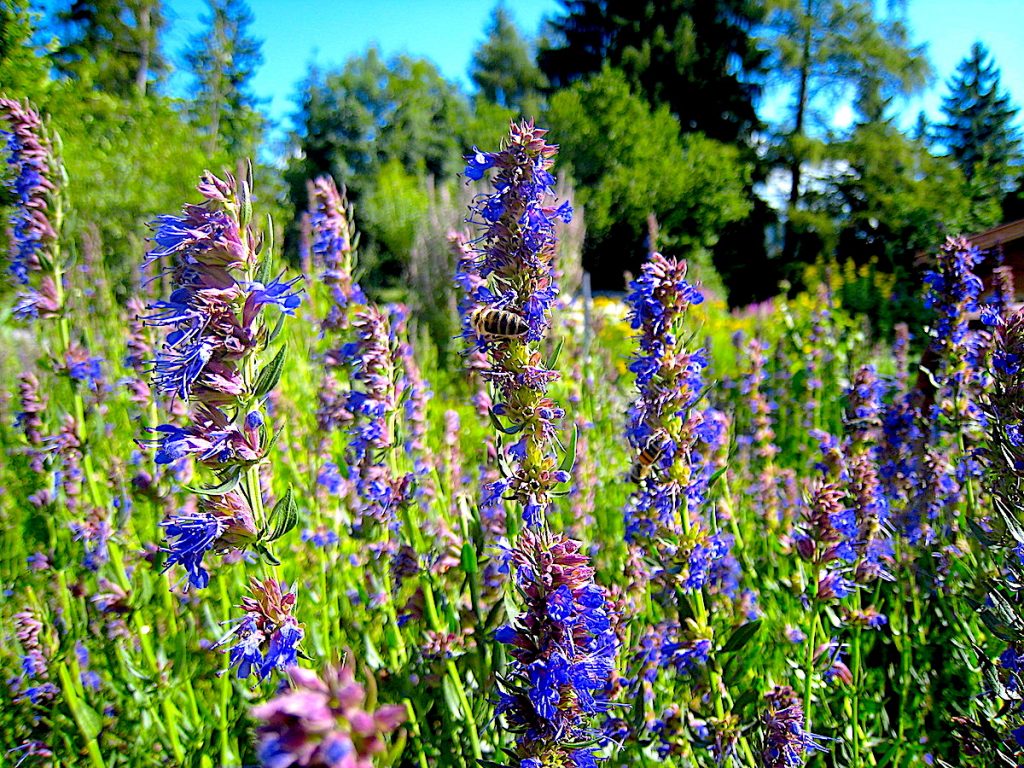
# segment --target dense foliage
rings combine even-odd
[[[474,62],[474,95],[445,79],[430,61],[369,50],[334,71],[313,70],[301,86],[286,160],[274,160],[251,84],[260,52],[244,2],[211,0],[204,31],[189,42],[190,99],[168,96],[161,3],[70,2],[48,27],[20,0],[1,10],[0,103],[4,232],[0,305],[0,763],[17,765],[590,768],[594,766],[1014,766],[1024,762],[1022,562],[1024,323],[1009,268],[953,232],[980,219],[971,181],[997,171],[999,193],[1014,188],[1014,133],[1003,130],[998,169],[938,155],[927,125],[910,139],[887,116],[892,97],[916,83],[921,64],[898,17],[877,20],[864,3],[793,4],[572,2],[541,46],[547,65],[499,7]],[[765,55],[801,84],[793,122],[756,147],[754,100]],[[757,191],[774,169],[798,192],[781,216],[805,261],[778,262],[786,246]],[[848,130],[814,124],[824,91],[853,85],[857,117]],[[578,34],[610,39],[609,61],[556,73]],[[695,106],[669,98],[675,86],[724,99]],[[832,37],[853,28],[870,46],[837,52]],[[738,285],[764,302],[730,310],[726,293]],[[731,69],[711,43],[720,36],[743,65]],[[588,267],[599,285],[628,288],[616,297],[593,297]],[[516,110],[542,109],[552,134]],[[789,296],[768,277],[789,276]],[[999,113],[1012,111],[993,85]],[[764,253],[743,250],[752,234]]]

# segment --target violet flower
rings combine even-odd
[[[328,314],[323,320],[322,330],[336,330],[348,327],[350,309],[368,302],[359,284],[354,281],[356,235],[352,227],[352,210],[343,189],[340,193],[331,177],[321,176],[308,185],[309,211],[303,216],[308,233],[307,248],[314,267],[321,269],[320,279],[329,289],[333,303]]]
[[[597,764],[592,747],[599,746],[605,737],[591,725],[591,718],[607,709],[604,697],[612,675],[618,642],[605,592],[594,583],[594,571],[580,544],[550,530],[547,514],[556,487],[570,483],[570,472],[557,464],[553,449],[564,410],[546,396],[548,384],[558,376],[542,362],[540,343],[550,323],[549,311],[558,293],[553,266],[557,253],[556,220],[568,221],[572,209],[548,204],[554,180],[549,171],[557,149],[544,141],[545,132],[526,122],[512,125],[501,151],[468,156],[467,177],[478,181],[493,167],[494,193],[477,197],[469,220],[483,230],[462,262],[458,282],[470,296],[464,304],[464,336],[489,359],[480,375],[494,386],[497,398],[490,412],[508,438],[497,450],[502,476],[486,485],[482,507],[498,508],[503,498],[519,502],[526,525],[509,552],[516,584],[524,604],[518,616],[496,632],[496,639],[509,646],[513,660],[499,690],[498,714],[516,738],[513,756],[521,768],[566,764],[586,768]],[[523,327],[522,332],[504,336],[472,321],[481,312],[511,314]]]
[[[10,682],[16,694],[16,701],[28,700],[34,703],[52,700],[60,691],[50,680],[49,663],[53,648],[44,644],[44,626],[32,610],[27,609],[13,615],[15,636],[21,651],[21,675]]]
[[[689,350],[682,344],[683,330],[680,324],[688,308],[703,301],[701,293],[686,280],[686,263],[654,253],[644,267],[629,296],[632,326],[639,331],[640,352],[630,367],[636,377],[637,397],[629,410],[627,434],[634,451],[653,459],[626,509],[626,539],[631,542],[640,542],[653,557],[655,548],[667,571],[677,570],[680,584],[687,590],[704,588],[713,567],[729,550],[729,539],[709,529],[700,514],[700,504],[705,497],[709,475],[703,468],[704,458],[709,452],[700,447],[720,440],[719,420],[705,418],[705,413],[696,406],[704,388],[703,373],[708,363],[705,349]]]
[[[0,98],[0,119],[10,130],[0,130],[0,137],[5,143],[9,174],[5,174],[5,186],[15,199],[8,225],[9,257],[8,269],[18,284],[24,286],[29,285],[29,271],[39,271],[42,259],[47,257],[47,251],[57,238],[56,229],[51,221],[51,198],[56,188],[51,178],[53,171],[49,143],[39,114],[29,106],[9,98]]]
[[[256,541],[258,534],[253,515],[246,498],[236,490],[222,495],[202,497],[197,511],[180,513],[172,516],[163,522],[168,544],[168,555],[164,568],[168,569],[178,564],[184,567],[190,584],[197,588],[205,588],[209,582],[209,574],[203,564],[203,559],[207,552],[223,553],[237,549],[244,549]]]
[[[400,705],[385,705],[375,709],[368,706],[366,690],[355,679],[353,667],[350,663],[343,666],[326,668],[321,679],[312,671],[293,666],[288,670],[292,686],[270,701],[253,708],[252,717],[259,722],[257,730],[259,760],[266,768],[373,768],[375,756],[386,750],[386,739],[406,718],[406,708]]]
[[[238,678],[246,678],[253,674],[261,681],[276,669],[282,672],[297,664],[298,645],[305,635],[302,626],[292,614],[296,601],[296,592],[285,592],[282,584],[273,579],[260,580],[252,579],[249,586],[251,595],[243,597],[241,607],[245,614],[229,636],[217,645],[225,645],[230,639],[235,642],[229,650],[230,667],[236,668]]]
[[[389,316],[375,307],[366,305],[355,312],[350,323],[357,340],[345,344],[336,354],[349,368],[353,387],[344,394],[345,410],[351,415],[348,427],[349,441],[346,451],[346,458],[349,469],[348,483],[358,500],[359,518],[353,521],[354,531],[361,536],[366,525],[396,526],[401,505],[408,503],[412,478],[407,475],[395,476],[387,462],[382,460],[383,453],[396,448],[395,425],[400,394],[398,390],[400,368]]]
[[[154,427],[157,465],[172,465],[190,457],[214,471],[218,482],[208,490],[198,512],[174,515],[163,524],[168,537],[168,567],[179,563],[185,567],[191,586],[206,587],[210,578],[202,563],[206,551],[222,552],[252,544],[266,553],[262,538],[267,534],[260,473],[272,432],[263,415],[263,405],[281,373],[280,356],[260,371],[257,359],[276,335],[263,312],[272,305],[285,315],[293,314],[300,301],[295,282],[271,276],[271,253],[261,256],[262,239],[250,226],[252,191],[247,180],[221,179],[206,172],[197,188],[205,202],[184,206],[181,216],[161,215],[153,224],[153,248],[147,253],[146,264],[160,263],[174,286],[168,298],[151,303],[145,324],[167,329],[167,335],[152,364],[152,382],[155,392],[193,404],[187,424],[168,423]],[[224,492],[217,488],[236,486],[244,473],[245,480],[239,491]]]
[[[762,717],[763,736],[762,763],[765,768],[799,768],[804,765],[806,757],[811,752],[827,752],[822,742],[823,737],[805,731],[804,713],[801,700],[789,686],[776,687],[765,696],[767,707]]]

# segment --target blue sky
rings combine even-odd
[[[254,33],[263,40],[265,63],[254,82],[256,93],[267,100],[267,111],[278,122],[292,112],[296,85],[314,62],[323,67],[338,65],[375,42],[386,55],[404,52],[432,59],[447,78],[468,84],[467,70],[473,50],[480,43],[494,1],[490,0],[308,0],[249,0],[255,16]],[[935,72],[930,88],[901,107],[901,124],[911,125],[922,108],[932,117],[937,115],[948,78],[976,39],[987,44],[1002,72],[1002,83],[1019,107],[1024,101],[1024,0],[909,0],[909,21],[915,42],[926,44]],[[171,27],[165,41],[169,52],[176,55],[190,34],[200,30],[205,8],[204,0],[166,0]],[[515,0],[506,4],[524,32],[535,34],[544,16],[558,13],[561,7],[556,0]],[[762,115],[772,117],[785,94],[768,92],[762,105]]]
[[[447,78],[469,84],[467,72],[473,50],[484,38],[484,31],[494,4],[493,0],[318,0],[248,0],[255,17],[253,32],[263,40],[264,65],[255,79],[254,88],[258,95],[270,99],[267,112],[276,119],[291,114],[296,87],[313,61],[322,67],[342,64],[351,56],[362,52],[375,42],[386,56],[403,52],[432,59]],[[165,43],[172,53],[181,48],[189,35],[201,29],[206,5],[204,0],[168,0],[166,4],[171,27]],[[556,12],[560,6],[555,0],[515,0],[505,3],[522,30],[533,33],[539,28],[543,15]]]

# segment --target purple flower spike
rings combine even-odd
[[[804,765],[806,755],[813,751],[823,752],[827,751],[822,742],[823,737],[804,731],[804,715],[801,701],[791,687],[775,687],[766,697],[767,708],[762,718],[764,744],[761,755],[765,768],[799,768]]]
[[[5,185],[14,198],[9,225],[9,269],[16,282],[23,286],[29,284],[29,271],[39,270],[41,254],[56,240],[57,234],[49,218],[49,197],[56,190],[50,179],[52,161],[41,118],[35,110],[12,99],[2,98],[0,102],[0,119],[10,130],[0,130],[0,137],[5,140],[7,157],[10,173],[6,177]]]
[[[566,745],[601,738],[589,723],[590,716],[607,710],[606,693],[618,646],[605,593],[593,583],[594,571],[578,543],[559,535],[527,528],[520,536],[512,555],[516,568],[517,584],[526,601],[525,609],[512,624],[499,629],[494,638],[507,645],[514,660],[509,671],[509,683],[501,689],[497,712],[503,716],[510,730],[517,734],[518,752],[525,758],[521,765],[536,759],[543,765],[571,764],[573,750]],[[579,756],[593,759],[588,749]]]
[[[251,595],[243,597],[241,607],[246,614],[220,645],[235,640],[229,651],[230,665],[237,670],[237,676],[244,679],[254,674],[260,681],[275,671],[284,672],[297,663],[298,647],[304,636],[304,630],[292,613],[296,602],[296,593],[284,591],[283,585],[272,579],[261,581],[253,578],[249,586]]]
[[[559,376],[543,365],[538,343],[548,330],[551,308],[559,293],[553,268],[557,250],[556,223],[565,218],[566,209],[553,205],[551,167],[558,148],[545,142],[545,132],[528,122],[513,125],[501,151],[490,153],[475,152],[467,157],[466,177],[480,181],[493,169],[493,193],[478,196],[467,221],[479,229],[479,236],[460,249],[460,268],[455,280],[467,297],[460,305],[463,319],[463,336],[472,346],[471,354],[479,353],[473,366],[496,388],[498,401],[508,405],[503,417],[520,430],[514,442],[501,449],[512,473],[501,482],[507,482],[510,495],[521,504],[528,525],[541,525],[551,502],[551,494],[560,480],[555,476],[553,459],[549,456],[562,412],[545,396],[548,385]]]

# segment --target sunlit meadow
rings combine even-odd
[[[311,178],[298,262],[289,264],[245,167],[203,175],[192,198],[152,222],[136,264],[135,296],[119,302],[95,253],[71,247],[61,230],[70,215],[58,131],[25,103],[3,100],[5,182],[14,199],[3,275],[16,288],[0,312],[0,574],[1,586],[0,764],[35,766],[515,766],[836,766],[1017,765],[1022,756],[1021,639],[1024,316],[1009,311],[1010,273],[999,269],[987,284],[975,275],[989,255],[938,233],[922,298],[932,318],[925,327],[879,339],[842,308],[843,290],[870,274],[809,273],[810,292],[733,312],[688,274],[685,254],[653,253],[624,296],[592,298],[580,289],[580,236],[569,189],[558,185],[557,139],[528,123],[513,124],[500,147],[466,148],[466,208],[435,212],[448,240],[423,279],[439,287],[434,318],[369,299],[359,285],[359,212],[347,203],[342,179]],[[458,336],[451,359],[440,361],[425,327],[440,316]]]

